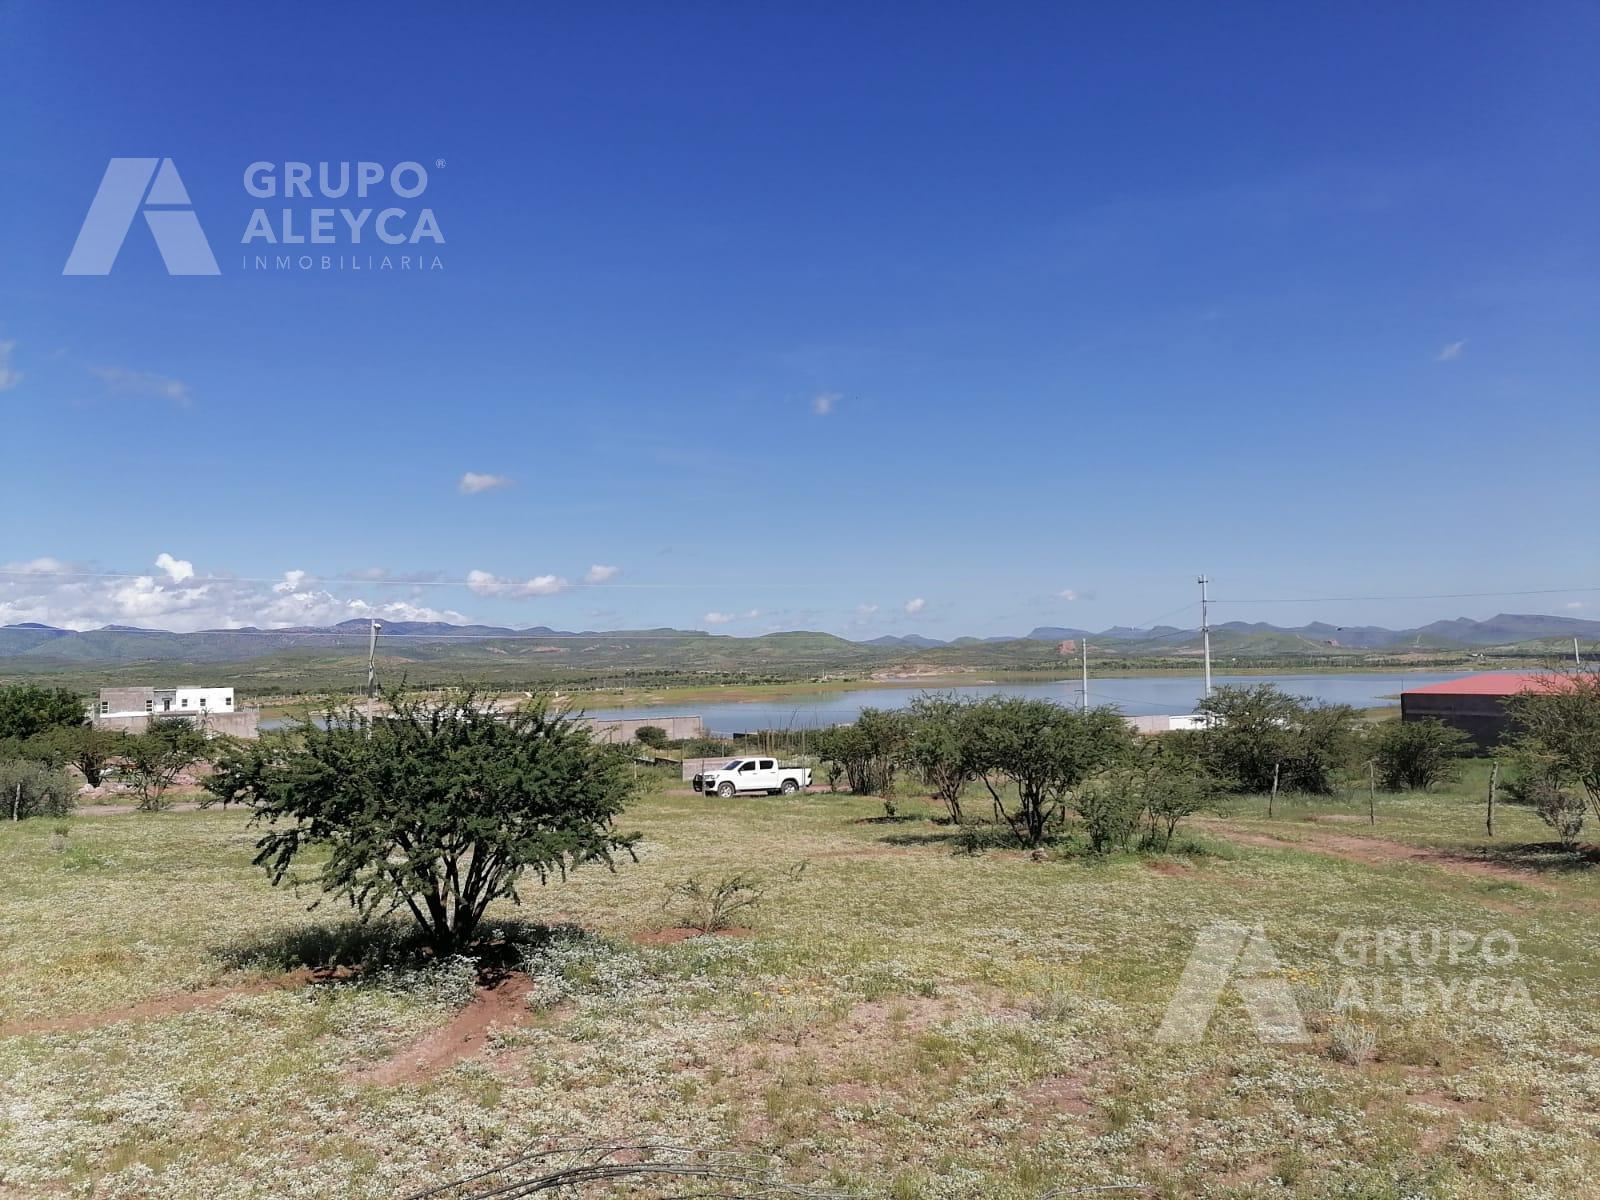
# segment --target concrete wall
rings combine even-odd
[[[194,711],[149,714],[93,715],[90,722],[95,728],[139,734],[146,732],[153,719],[170,718],[197,720],[209,736],[225,735],[253,740],[259,736],[259,710],[247,709],[239,712],[201,713]]]
[[[154,699],[155,691],[152,687],[114,687],[100,689],[98,703],[92,710],[94,714],[142,714],[148,711]]]
[[[1125,715],[1124,720],[1139,734],[1153,734],[1175,730],[1202,729],[1206,727],[1205,717],[1199,714]]]
[[[597,741],[609,743],[624,743],[633,741],[638,729],[645,726],[654,726],[665,730],[669,740],[675,741],[702,737],[706,735],[702,718],[698,716],[661,716],[635,719],[606,719],[591,717],[577,718],[594,732]]]

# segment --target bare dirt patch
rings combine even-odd
[[[0,1025],[0,1037],[79,1032],[119,1023],[161,1019],[215,1006],[235,997],[256,995],[320,984],[337,982],[349,976],[349,971],[300,969],[275,978],[154,997],[123,1008],[77,1013]]]
[[[1478,859],[1462,853],[1389,841],[1378,838],[1297,830],[1293,837],[1242,829],[1224,822],[1209,821],[1204,823],[1209,830],[1237,843],[1268,848],[1305,850],[1368,865],[1387,865],[1397,863],[1417,863],[1455,872],[1514,881],[1525,885],[1537,877],[1535,873]]]
[[[1194,873],[1194,867],[1169,860],[1143,860],[1143,866],[1149,871],[1164,876],[1181,877],[1190,875]]]
[[[1073,1077],[1064,1075],[1049,1077],[1034,1083],[1023,1089],[1019,1095],[1031,1110],[1080,1116],[1087,1115],[1095,1111],[1095,1106],[1088,1098],[1086,1089],[1082,1081]]]
[[[533,1018],[533,1011],[525,1001],[535,987],[528,975],[517,972],[494,977],[480,986],[472,1000],[445,1025],[425,1034],[383,1062],[362,1069],[354,1073],[354,1082],[389,1086],[421,1082],[456,1064],[481,1053],[495,1027],[514,1027]]]

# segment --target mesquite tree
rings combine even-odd
[[[945,804],[951,823],[958,825],[962,823],[961,792],[975,774],[972,704],[958,699],[952,694],[925,694],[913,700],[909,707],[909,733],[907,741],[907,757],[919,770],[935,798]]]
[[[1417,721],[1393,721],[1378,727],[1370,737],[1376,773],[1384,788],[1390,791],[1413,790],[1429,791],[1437,784],[1453,781],[1459,774],[1459,760],[1472,749],[1471,741],[1464,733],[1435,719]]]
[[[345,896],[363,917],[406,909],[437,953],[455,953],[469,946],[488,906],[499,898],[519,902],[518,881],[529,871],[542,883],[587,862],[613,864],[616,851],[631,854],[639,835],[617,833],[614,822],[632,795],[633,785],[621,755],[593,741],[587,728],[550,709],[543,697],[503,713],[469,689],[440,698],[411,696],[397,690],[386,694],[388,713],[374,716],[352,708],[326,713],[324,728],[307,721],[291,733],[236,747],[225,755],[207,788],[224,803],[245,803],[267,831],[258,841],[255,861],[279,884],[306,850],[320,849],[313,879],[324,892]]]
[[[152,720],[144,733],[127,739],[125,776],[139,797],[139,811],[156,811],[165,806],[167,790],[172,787],[181,773],[194,765],[206,750],[208,740],[203,730],[181,717]]]
[[[852,793],[859,795],[892,794],[894,770],[904,754],[906,733],[905,719],[899,712],[868,708],[862,709],[855,724],[837,726],[819,731],[814,740],[819,756],[835,764],[842,770]]]
[[[1114,708],[1069,709],[1048,700],[994,697],[974,706],[974,761],[979,775],[992,797],[996,815],[1007,822],[1025,846],[1040,846],[1050,825],[1059,819],[1084,785],[1131,753],[1134,738],[1125,720]],[[1008,794],[1014,794],[1014,804],[1008,806]]]
[[[1600,672],[1591,666],[1553,670],[1528,690],[1511,699],[1508,704],[1513,720],[1513,733],[1505,750],[1518,771],[1508,786],[1509,795],[1532,805],[1540,817],[1555,830],[1565,847],[1575,847],[1586,817],[1585,806],[1600,819]]]

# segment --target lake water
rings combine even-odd
[[[898,708],[908,704],[925,689],[915,686],[883,686],[853,690],[800,693],[781,700],[697,703],[586,709],[589,715],[604,718],[645,718],[655,715],[700,715],[708,731],[724,735],[762,729],[811,728],[853,721],[863,707]],[[1399,691],[1459,678],[1467,673],[1396,672],[1347,674],[1215,675],[1213,684],[1246,686],[1272,682],[1288,693],[1325,702],[1347,704],[1363,708],[1397,703]],[[1094,704],[1113,704],[1129,715],[1191,713],[1204,692],[1201,676],[1163,674],[1089,679],[1090,701]],[[1077,679],[1039,683],[978,684],[930,689],[971,698],[998,694],[1048,698],[1071,706],[1080,702],[1081,684]]]

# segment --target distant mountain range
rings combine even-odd
[[[732,669],[780,662],[866,665],[930,652],[932,662],[981,662],[1007,644],[1005,663],[1055,652],[1058,643],[1087,641],[1102,652],[1140,656],[1192,653],[1199,643],[1199,631],[1163,625],[1144,630],[1118,626],[1098,631],[1040,625],[1021,637],[959,638],[943,641],[916,634],[882,636],[855,642],[829,634],[796,631],[745,638],[672,628],[582,631],[421,622],[385,622],[379,643],[384,656],[435,662],[519,659],[536,655],[581,657],[585,663],[660,662],[683,650]],[[163,661],[226,663],[288,653],[304,658],[344,658],[366,649],[368,622],[356,619],[325,627],[219,629],[182,633],[117,625],[77,632],[31,622],[0,627],[0,662],[42,667]],[[1588,642],[1600,639],[1600,621],[1549,615],[1500,614],[1486,620],[1458,618],[1398,631],[1374,626],[1338,626],[1321,622],[1292,627],[1233,621],[1213,626],[1213,648],[1220,654],[1267,656],[1517,646],[1575,637]]]

